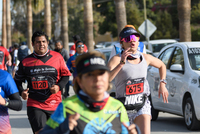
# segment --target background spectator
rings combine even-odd
[[[74,45],[70,48],[70,57],[76,53],[76,45],[75,44],[76,42],[81,40],[80,36],[79,35],[75,35],[71,38],[73,38]],[[86,45],[84,43],[84,52],[87,52],[88,50]]]

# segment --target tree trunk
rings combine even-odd
[[[178,11],[179,25],[179,34],[180,42],[191,41],[191,29],[190,24],[191,8],[191,0],[177,0]]]
[[[32,20],[33,22],[32,17],[32,9],[31,0],[27,0],[27,22],[28,28],[27,29],[28,33],[27,42],[28,46],[31,51],[32,52],[33,52],[32,43],[31,44],[32,30]]]
[[[11,18],[10,5],[10,0],[7,0],[7,4],[6,2],[7,8],[6,6],[7,10],[6,8],[7,12],[6,11],[7,15],[7,17],[6,15],[7,19],[7,48],[8,48],[12,46],[11,35]]]
[[[3,5],[2,9],[3,7],[2,18],[2,44],[5,48],[7,45],[7,39],[6,34],[7,36],[6,27],[6,0],[3,0]]]
[[[60,0],[61,14],[61,36],[64,48],[69,51],[68,40],[69,42],[68,35],[68,17],[67,4],[67,0]]]
[[[118,36],[121,31],[125,26],[126,25],[127,25],[126,10],[125,5],[125,1],[123,0],[115,0],[115,13],[117,22],[118,30]]]
[[[51,37],[51,4],[50,0],[46,0],[44,1],[45,3],[45,18],[44,22],[45,28],[45,32],[49,37],[50,39]]]
[[[85,36],[85,43],[88,47],[89,52],[90,51],[94,50],[94,44],[93,46],[94,41],[93,32],[93,13],[92,4],[92,0],[84,0],[84,20]]]

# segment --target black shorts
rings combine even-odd
[[[27,114],[29,121],[30,124],[33,131],[34,132],[36,132],[43,128],[46,124],[46,122],[51,115],[54,111],[48,111],[33,107],[27,107]]]

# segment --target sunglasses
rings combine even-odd
[[[84,45],[78,45],[77,48],[81,48],[80,47],[84,48]]]
[[[126,43],[133,41],[131,40],[138,41],[139,41],[139,36],[135,35],[129,35],[129,36],[122,39],[120,40],[123,41],[128,42]]]

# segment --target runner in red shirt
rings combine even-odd
[[[70,49],[70,57],[73,56],[76,52],[76,45],[75,44],[76,42],[81,40],[79,35],[74,35],[73,38],[74,44]],[[86,45],[84,43],[84,52],[87,52],[88,50]]]
[[[60,102],[62,101],[61,95],[61,91],[67,83],[71,74],[69,71],[61,54],[57,52],[48,49],[48,36],[44,32],[40,31],[36,31],[32,37],[32,45],[35,51],[30,55],[26,57],[20,62],[19,67],[15,75],[15,81],[19,90],[19,92],[23,99],[27,101],[27,115],[33,131],[33,133],[38,134],[40,130],[44,127],[47,120],[55,110]],[[28,83],[28,87],[25,91],[22,86],[22,82],[25,82],[25,79]]]
[[[6,64],[9,66],[13,65],[12,64],[11,60],[11,56],[5,47],[1,46],[0,47],[0,69],[5,70],[7,70]],[[7,61],[5,65],[5,57]]]

